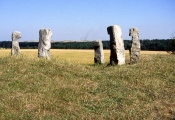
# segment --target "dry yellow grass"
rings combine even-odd
[[[169,54],[165,51],[141,51],[141,54]]]
[[[72,49],[51,49],[51,52],[52,58],[57,58],[55,59],[66,61],[75,63],[88,64],[93,64],[94,60],[93,62],[94,54],[94,50],[88,50]],[[37,58],[38,50],[36,49],[21,49],[21,54],[28,55],[32,57],[30,58]],[[167,52],[165,51],[141,51],[141,54],[167,54]],[[0,56],[6,56],[10,55],[11,50],[9,49],[1,49],[0,52]],[[105,60],[105,62],[109,62],[110,50],[104,50]],[[126,59],[130,59],[128,58],[129,56],[129,51],[127,50],[125,51],[126,55]]]

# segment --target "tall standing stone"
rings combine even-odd
[[[40,57],[50,59],[51,57],[50,51],[51,45],[51,41],[52,33],[50,29],[40,29],[39,32],[39,37],[38,52],[38,57]]]
[[[22,37],[20,32],[18,31],[16,31],[12,33],[12,44],[11,55],[14,56],[21,54],[20,53],[19,41],[17,40],[20,39]]]
[[[94,59],[94,63],[99,63],[100,64],[104,63],[104,58],[103,45],[101,40],[98,40],[94,42],[94,52],[95,54]]]
[[[117,64],[120,65],[125,64],[125,53],[124,42],[122,36],[122,31],[120,27],[121,26],[115,25],[113,26],[109,26],[107,29],[108,33],[110,36],[110,52],[111,50],[110,55],[110,64],[113,65]]]
[[[140,57],[140,47],[141,49],[140,45],[139,32],[138,28],[133,28],[129,29],[129,36],[133,37],[132,38],[132,43],[130,51],[130,63],[137,63],[139,61]]]

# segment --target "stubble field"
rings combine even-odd
[[[50,49],[52,57],[62,61],[63,60],[64,60],[75,63],[89,64],[93,64],[95,62],[93,61],[94,55],[94,50],[87,50],[71,49]],[[36,49],[21,49],[21,54],[24,55],[34,58],[36,58],[37,60],[38,52],[37,54],[38,50]],[[152,55],[159,54],[166,54],[167,56],[167,52],[165,51],[141,51],[141,54],[143,55],[147,55],[154,54]],[[0,57],[6,56],[10,56],[10,54],[11,50],[9,49],[0,49]],[[104,50],[105,62],[109,62],[110,50]],[[129,51],[127,50],[125,51],[126,55],[126,62],[129,62]]]
[[[142,51],[140,62],[132,65],[128,64],[120,66],[108,66],[109,60],[109,50],[104,50],[105,58],[105,64],[101,65],[93,64],[94,50],[51,50],[52,58],[51,60],[39,59],[37,57],[37,50],[30,50],[26,49],[21,51],[22,54],[18,57],[10,57],[10,50],[2,49],[0,51],[0,119],[4,120],[29,119],[50,119],[54,120],[61,119],[123,119],[139,120],[142,119],[173,119],[175,115],[175,56],[167,54],[166,52],[150,51]],[[126,50],[126,62],[129,63],[129,54]]]

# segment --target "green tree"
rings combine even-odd
[[[175,33],[173,32],[171,36],[170,45],[171,43],[171,50],[172,54],[175,54]]]

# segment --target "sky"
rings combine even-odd
[[[107,27],[113,25],[118,25],[121,27],[124,40],[130,40],[131,38],[129,35],[129,29],[135,27],[139,29],[140,33],[140,39],[169,39],[174,31],[175,34],[175,0],[0,0],[0,41],[11,41],[11,35],[13,31],[20,31],[22,35],[20,41],[39,40],[39,30],[43,28],[49,28],[53,34],[51,39],[60,41],[65,40],[109,40],[109,36],[107,32]]]

